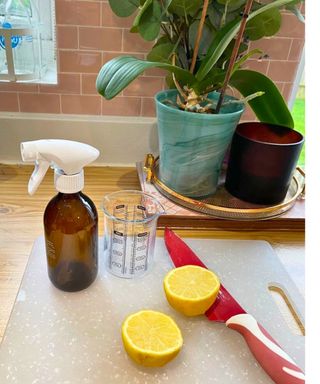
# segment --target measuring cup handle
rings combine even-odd
[[[109,237],[105,236],[103,238],[103,251],[107,250],[108,248],[108,238]]]

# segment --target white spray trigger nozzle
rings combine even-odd
[[[50,165],[50,163],[46,161],[42,160],[36,160],[34,170],[29,180],[28,187],[28,194],[33,195],[39,186],[43,179]]]
[[[21,155],[24,162],[35,162],[35,168],[29,181],[28,188],[29,194],[34,194],[44,177],[50,165],[55,169],[55,184],[57,191],[65,193],[73,193],[81,191],[84,185],[83,176],[83,167],[94,161],[99,155],[99,151],[95,148],[87,144],[73,141],[56,139],[49,139],[47,140],[40,140],[25,142],[21,143]]]

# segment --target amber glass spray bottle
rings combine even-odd
[[[59,289],[70,292],[77,291],[87,288],[96,278],[98,269],[98,217],[96,207],[89,197],[81,192],[84,186],[84,176],[83,167],[96,159],[100,155],[98,150],[86,144],[67,140],[39,140],[21,143],[21,153],[23,161],[36,163],[35,169],[29,181],[28,191],[31,195],[36,191],[50,165],[54,168],[54,181],[58,194],[51,199],[44,212],[44,227],[48,272],[51,282]]]

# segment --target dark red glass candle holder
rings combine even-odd
[[[268,205],[277,204],[284,200],[286,195],[304,142],[304,138],[299,132],[287,127],[257,122],[247,122],[238,125],[232,140],[229,157],[226,176],[225,187],[229,193],[238,198],[252,203]]]

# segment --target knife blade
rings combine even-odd
[[[210,321],[225,322],[227,327],[240,333],[244,338],[248,346],[255,357],[265,371],[276,384],[301,384],[305,383],[305,377],[302,371],[293,360],[281,347],[264,328],[252,315],[247,313],[221,283],[219,293],[217,299],[205,314]],[[186,265],[195,265],[207,268],[191,248],[176,234],[168,228],[165,228],[164,238],[166,247],[175,267],[180,267]]]

